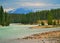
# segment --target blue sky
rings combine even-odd
[[[18,8],[24,7],[33,9],[38,10],[43,10],[56,8],[60,8],[60,0],[0,0],[0,5],[2,5],[6,11],[7,11]]]

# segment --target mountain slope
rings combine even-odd
[[[34,11],[32,9],[24,8],[18,8],[10,11],[8,12],[10,13],[21,14],[26,14]]]

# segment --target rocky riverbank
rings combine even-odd
[[[47,25],[41,26],[35,25],[37,26],[28,27],[31,29],[35,29],[46,28],[55,28],[60,27],[60,24],[59,26],[57,25]]]
[[[46,32],[44,33],[34,34],[30,36],[28,36],[22,39],[38,39],[49,38],[60,38],[60,31],[53,31],[51,32]]]

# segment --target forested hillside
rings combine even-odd
[[[16,23],[29,24],[36,24],[40,21],[43,20],[47,20],[48,21],[48,25],[52,25],[52,20],[57,20],[58,20],[58,24],[59,24],[60,16],[60,9],[56,9],[46,10],[34,12],[31,12],[27,14],[11,14],[4,12],[4,10],[2,6],[0,6],[0,25],[1,25],[5,26],[10,24],[11,23]],[[41,22],[42,24],[43,26],[43,21]],[[55,25],[55,21],[54,22]]]
[[[26,24],[31,23],[29,24],[36,23],[37,23],[38,20],[48,20],[50,17],[50,22],[52,20],[56,20],[54,19],[59,20],[60,18],[60,8],[56,9],[46,10],[34,12],[27,13],[29,14],[10,14],[11,20],[11,22],[16,23],[22,23]]]

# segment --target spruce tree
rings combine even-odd
[[[4,19],[4,13],[3,8],[4,7],[0,6],[0,25],[3,25]]]
[[[1,5],[0,7],[0,26],[1,24]]]
[[[4,14],[3,8],[4,7],[0,6],[0,25],[5,26],[9,25],[9,17],[7,13],[5,12]]]
[[[9,16],[8,13],[5,12],[5,26],[8,26],[10,22]]]
[[[52,21],[53,17],[51,12],[48,12],[48,16],[47,17],[48,21],[48,25],[52,25]]]

